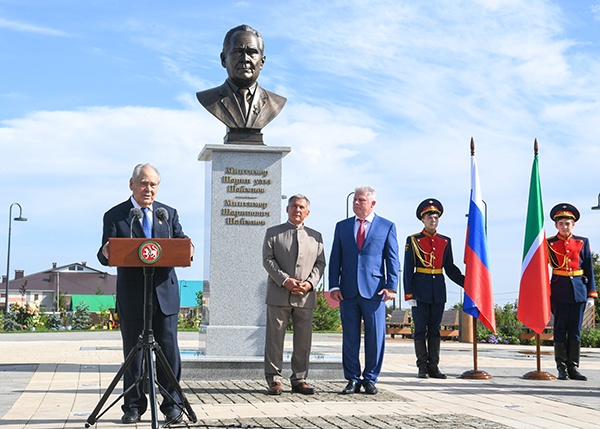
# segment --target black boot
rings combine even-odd
[[[414,340],[415,352],[417,359],[416,364],[418,368],[418,378],[428,378],[427,371],[427,348],[425,340]]]
[[[427,367],[428,373],[431,378],[446,379],[447,377],[444,373],[440,372],[438,365],[439,365],[440,355],[440,347],[441,337],[435,338],[428,338],[428,360]]]
[[[570,341],[568,345],[568,355],[567,368],[569,377],[573,380],[587,381],[587,377],[581,374],[578,370],[579,361],[580,357],[580,342],[576,341]]]
[[[567,346],[565,342],[554,342],[554,350],[555,360],[558,372],[557,378],[560,380],[568,380],[567,369]]]

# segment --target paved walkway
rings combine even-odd
[[[182,386],[198,418],[198,423],[185,422],[170,427],[211,428],[237,427],[242,428],[562,428],[596,428],[600,419],[600,349],[583,349],[581,372],[588,376],[588,382],[564,381],[531,381],[520,378],[526,372],[537,369],[533,346],[479,345],[479,368],[494,376],[489,380],[466,380],[458,377],[465,371],[473,368],[472,344],[443,342],[441,369],[449,375],[448,380],[417,379],[412,341],[388,337],[383,371],[378,386],[380,393],[374,396],[362,394],[344,396],[337,393],[346,385],[340,376],[340,380],[311,380],[318,392],[313,397],[288,393],[290,388],[280,397],[267,396],[263,380],[230,380],[224,381],[182,380]],[[122,363],[119,332],[44,333],[0,334],[0,424],[3,429],[35,429],[84,428],[87,419]],[[121,425],[120,403],[106,412],[94,426],[102,429],[151,427],[149,411],[136,425]],[[312,351],[340,355],[342,337],[336,334],[315,334]],[[195,333],[180,333],[181,349],[197,349],[199,339]],[[542,347],[542,369],[555,374],[551,347]],[[286,343],[286,349],[291,349],[291,343]],[[114,394],[120,393],[120,383]]]

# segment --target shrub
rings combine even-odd
[[[596,329],[581,329],[581,347],[591,347],[595,348],[600,347],[600,330]]]
[[[340,313],[338,308],[331,307],[323,292],[319,291],[316,296],[316,305],[314,310],[313,323],[313,331],[337,331],[341,325]]]
[[[73,316],[72,327],[73,330],[88,330],[92,325],[92,320],[90,314],[89,306],[82,301],[76,308],[76,310]]]

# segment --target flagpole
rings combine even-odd
[[[478,370],[477,340],[477,317],[471,316],[473,319],[472,327],[473,337],[473,363],[474,365],[473,370],[469,370],[462,373],[459,378],[466,379],[489,379],[493,378],[490,374],[484,371]],[[475,154],[475,144],[472,136],[470,143],[470,149],[472,158]],[[485,220],[486,224],[486,234],[487,232],[487,215]]]
[[[545,372],[541,370],[541,341],[540,334],[536,332],[535,336],[536,340],[536,358],[537,370],[528,372],[522,376],[523,379],[534,380],[540,380],[553,381],[557,378],[552,374]],[[538,155],[538,144],[537,137],[534,141],[534,160]]]

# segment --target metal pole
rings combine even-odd
[[[348,194],[346,200],[346,216],[348,219],[349,215],[349,201],[350,197],[354,194],[354,191]]]
[[[6,279],[5,302],[5,315],[9,314],[9,294],[10,272],[10,258],[11,242],[12,220],[12,209],[15,205],[19,207],[19,216],[14,218],[15,221],[27,221],[27,218],[22,217],[22,206],[18,203],[12,203],[9,208],[9,217],[8,240],[7,258]]]

